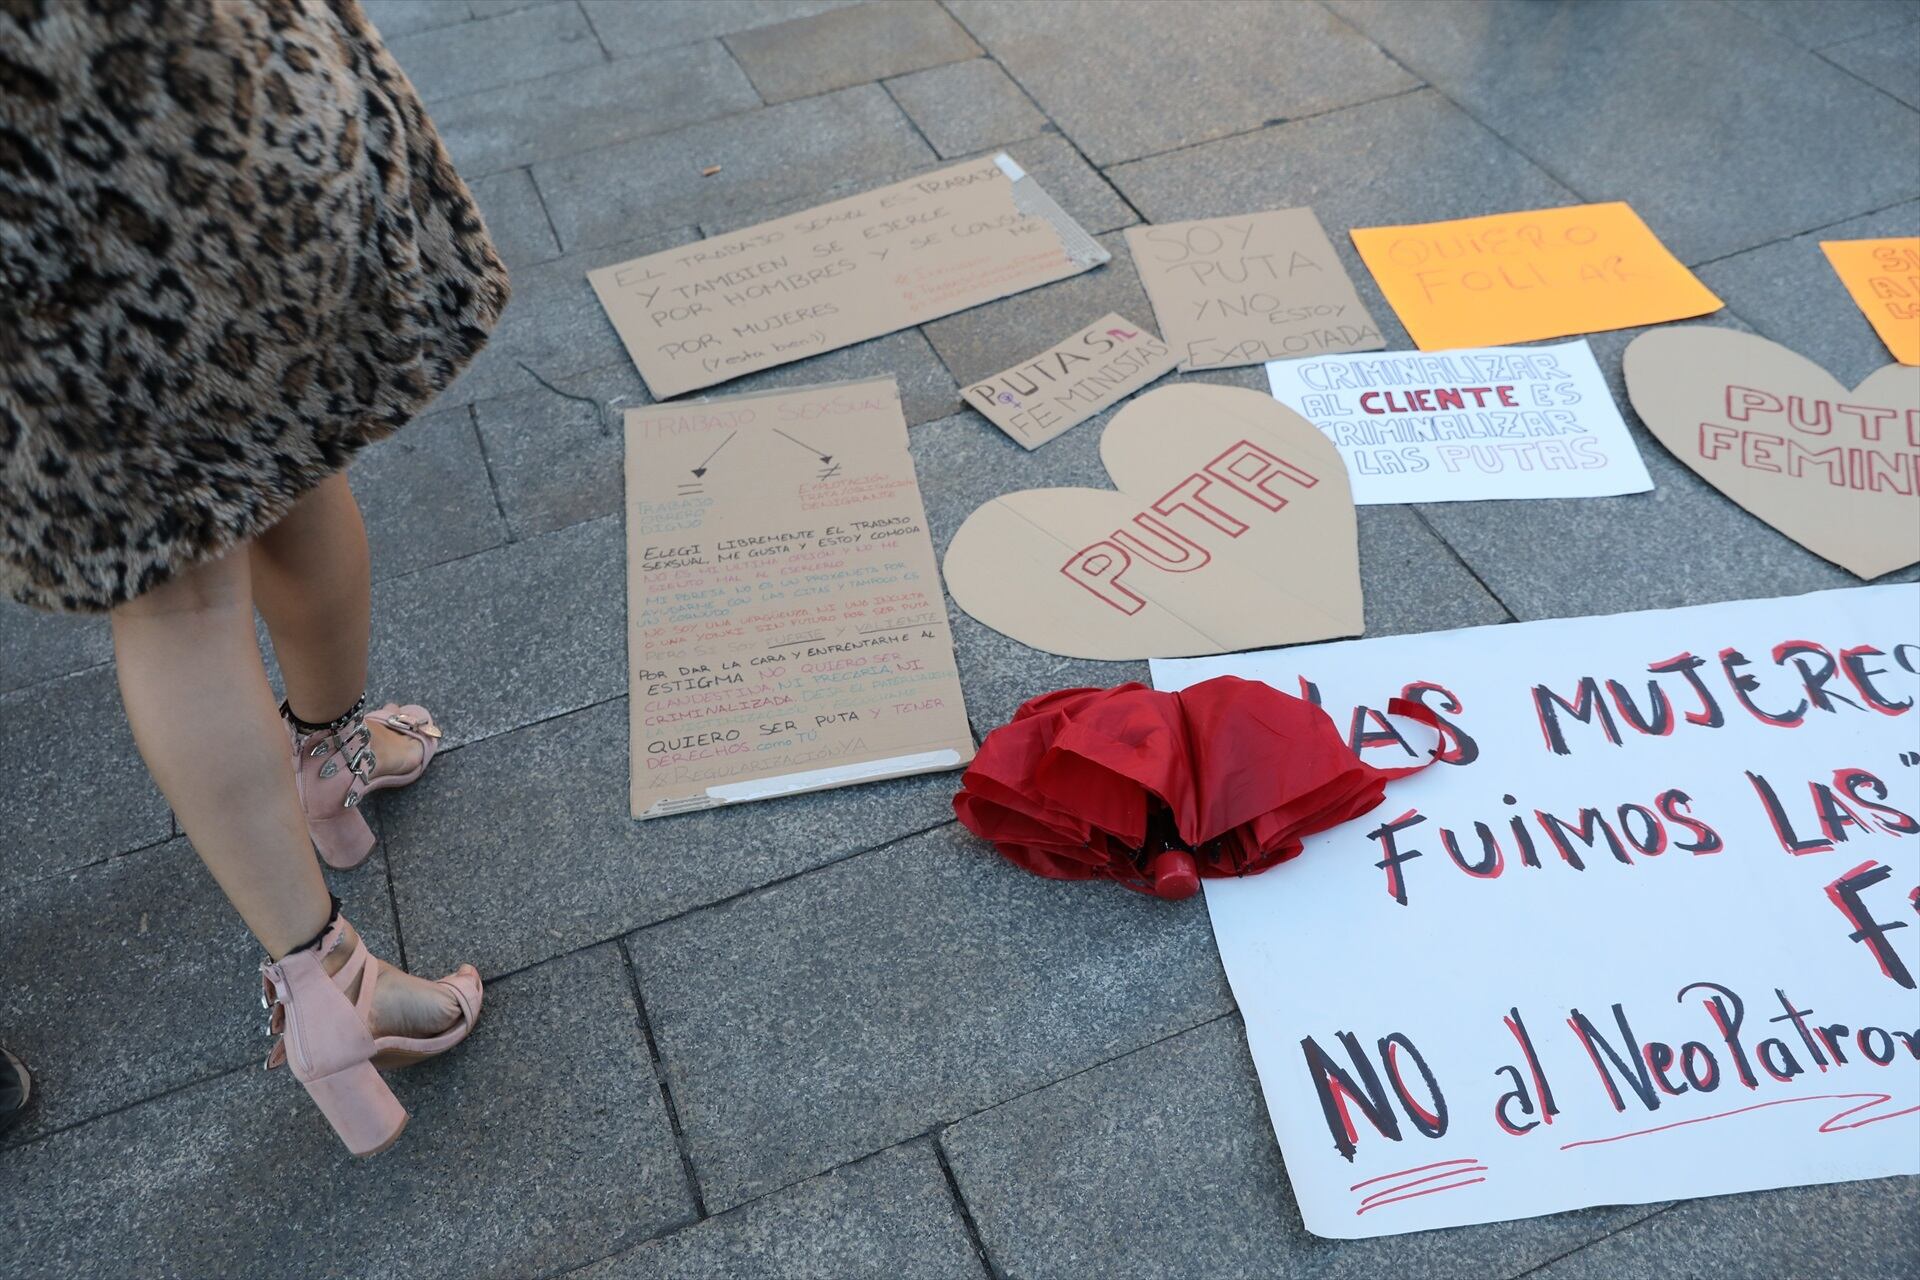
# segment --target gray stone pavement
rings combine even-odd
[[[0,1276],[1162,1277],[1807,1277],[1920,1274],[1920,1188],[1910,1179],[1641,1206],[1348,1244],[1303,1232],[1201,906],[1032,879],[1000,862],[951,823],[952,776],[911,779],[639,825],[628,821],[618,407],[649,400],[583,279],[588,269],[1005,147],[1115,254],[1096,272],[719,389],[723,392],[894,373],[938,544],[985,498],[1013,488],[1102,483],[1096,419],[1030,456],[961,405],[959,387],[1039,350],[1108,309],[1151,321],[1121,227],[1311,203],[1394,346],[1407,341],[1344,236],[1347,227],[1624,198],[1729,304],[1715,321],[1787,342],[1853,383],[1888,358],[1816,249],[1824,238],[1920,232],[1920,0],[1165,1],[1121,4],[1023,0],[367,0],[440,124],[515,271],[516,297],[492,346],[420,421],[355,464],[376,553],[375,692],[430,704],[450,729],[450,749],[417,787],[373,802],[381,852],[334,886],[383,953],[428,970],[473,959],[491,982],[487,1019],[468,1047],[397,1079],[416,1120],[395,1152],[349,1162],[290,1080],[261,1073],[253,951],[141,770],[118,705],[105,626],[0,606],[0,1038],[39,1068],[43,1102],[0,1149]],[[1851,581],[1707,489],[1632,422],[1657,488],[1628,498],[1363,508],[1359,528],[1370,635],[1811,590]],[[1077,662],[1031,651],[950,612],[975,730],[1047,688],[1144,677],[1144,665]],[[1593,339],[1621,406],[1621,333]],[[1259,369],[1204,376],[1264,388]]]

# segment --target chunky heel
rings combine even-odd
[[[308,1093],[353,1156],[364,1157],[379,1154],[394,1145],[404,1130],[410,1116],[371,1062],[363,1062],[324,1077],[302,1081]]]
[[[479,972],[466,964],[441,981],[461,1012],[450,1028],[433,1036],[374,1035],[371,1017],[375,992],[386,967],[355,934],[345,959],[330,973],[326,960],[348,937],[348,927],[335,912],[319,940],[262,965],[262,1004],[268,1011],[268,1033],[280,1037],[265,1060],[268,1070],[287,1065],[353,1155],[370,1156],[385,1151],[403,1134],[409,1115],[379,1073],[383,1069],[408,1065],[441,1054],[467,1038],[477,1021],[484,997]]]

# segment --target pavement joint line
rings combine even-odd
[[[1900,198],[1877,208],[1854,213],[1801,230],[1784,234],[1748,247],[1687,264],[1689,271],[1694,271],[1763,249],[1781,245],[1806,236],[1815,235],[1853,221],[1876,216],[1908,204],[1920,202],[1920,188],[1916,188],[1915,194]],[[1722,308],[1728,314],[1733,314],[1730,308]]]
[[[1675,1201],[1660,1205],[1648,1213],[1629,1222],[1621,1224],[1506,1279],[1511,1280],[1524,1280],[1561,1261],[1622,1233],[1633,1230],[1676,1207],[1679,1202]]]
[[[62,868],[21,880],[0,884],[0,891],[10,892],[65,876],[74,876],[161,847],[180,837],[176,823],[170,822],[170,833],[149,842],[118,851],[79,865]]]
[[[589,31],[593,36],[603,55],[603,62],[609,63],[616,60],[615,56],[598,30],[589,7],[575,0],[575,6],[579,11]]]
[[[1004,1272],[994,1261],[986,1245],[971,1209],[956,1179],[939,1134],[930,1134],[932,1150],[956,1211],[961,1220],[966,1235],[985,1273],[993,1280],[1004,1280]]]
[[[408,962],[400,909],[394,882],[393,863],[389,848],[381,847],[381,870],[386,885],[389,907],[392,918],[394,942],[400,968],[406,972],[412,972]],[[386,838],[383,826],[379,823],[377,814],[368,814],[369,822],[374,827],[378,840],[384,845]]]
[[[506,536],[505,543],[496,545],[510,545],[516,542],[514,523],[507,513],[500,493],[498,479],[487,449],[484,436],[479,427],[476,405],[471,403],[466,406],[469,420],[469,427],[489,482],[489,490]]]
[[[554,220],[546,197],[533,170],[533,163],[522,166],[526,174],[556,247],[556,252],[551,256],[527,263],[527,267],[543,265],[567,256],[567,250],[557,225]],[[520,170],[507,170],[506,174]],[[476,406],[481,401],[473,401]]]
[[[1891,101],[1897,106],[1910,111],[1916,110],[1912,106],[1891,92],[1847,67],[1826,56],[1826,49],[1835,47],[1843,41],[1827,46],[1803,49],[1809,54]],[[1889,28],[1860,34],[1856,39],[1864,39],[1888,33],[1899,28]]]
[[[637,1022],[649,1056],[650,1066],[665,1109],[686,1182],[696,1213],[696,1222],[706,1220],[709,1216],[704,1195],[666,1072],[666,1067],[653,1032],[635,962],[624,936],[616,940],[616,946],[635,1005]]]
[[[1505,613],[1509,622],[1518,622],[1519,618],[1512,609],[1466,558],[1430,521],[1422,509],[1425,504],[1408,504],[1409,509],[1420,526],[1440,543],[1455,560]]]
[[[1432,85],[1422,82],[1403,89],[1366,99],[1292,117],[1278,117],[1250,127],[1135,157],[1112,161],[1104,166],[1094,166],[1103,176],[1111,170],[1177,155],[1202,147],[1252,136],[1267,130],[1289,126],[1391,101],[1426,91],[1438,92]],[[1149,225],[1155,225],[1151,219],[1142,218]]]

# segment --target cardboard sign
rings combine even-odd
[[[1824,241],[1820,244],[1834,270],[1896,360],[1904,365],[1920,365],[1920,237],[1851,241]]]
[[[1307,841],[1300,857],[1255,878],[1205,881],[1212,923],[1306,1228],[1324,1237],[1359,1238],[1572,1210],[1920,1172],[1920,937],[1909,896],[1920,882],[1920,772],[1913,755],[1920,718],[1920,587],[1889,586],[1599,618],[1547,621],[1153,665],[1155,687],[1174,690],[1228,672],[1318,699],[1371,764],[1411,764],[1433,741],[1424,727],[1384,719],[1385,701],[1405,689],[1446,722],[1440,763],[1394,785],[1384,807]]]
[[[1275,363],[1266,366],[1273,395],[1314,422],[1336,444],[1347,464],[1357,505],[1371,504],[1616,495],[1650,490],[1652,482],[1585,339],[1552,347],[1478,349],[1435,354],[1344,355]]]
[[[948,591],[961,608],[986,625],[1032,647],[1067,656],[1111,660],[1204,653],[1356,634],[1363,628],[1355,512],[1340,455],[1312,425],[1261,392],[1188,383],[1150,391],[1117,411],[1104,430],[1100,456],[1120,492],[1084,488],[1022,491],[994,499],[973,512],[954,536],[943,563]]]
[[[1351,239],[1416,345],[1423,350],[1508,344],[1652,324],[1702,315],[1719,309],[1724,304],[1675,258],[1627,204],[1616,202],[1521,212],[1427,224],[1353,229]]]
[[[626,435],[632,814],[647,818],[864,781],[961,767],[974,754],[935,563],[895,382],[889,378],[627,411]]]
[[[1296,208],[1223,218],[1129,228],[1126,234],[1137,271],[1153,305],[1159,326],[1184,370],[1223,368],[1326,353],[1379,349],[1385,344],[1312,209]]]
[[[1116,314],[1109,314],[1039,356],[966,389],[968,400],[987,418],[1026,449],[1035,449],[1169,372],[1176,362],[1165,342]]]
[[[1086,271],[1110,258],[1010,157],[1003,154],[962,164],[735,232],[591,271],[589,280],[654,398],[662,399],[859,342]]]
[[[1683,462],[1743,508],[1817,554],[1867,579],[1920,561],[1920,369],[1888,364],[1851,391],[1811,360],[1763,338],[1705,325],[1657,330],[1630,343],[1623,360],[1630,401],[1651,432]]]

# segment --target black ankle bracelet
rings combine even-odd
[[[299,952],[318,948],[324,940],[327,934],[340,918],[341,904],[337,896],[330,895],[330,914],[322,929],[311,940],[288,950],[282,958]]]
[[[283,718],[302,734],[336,733],[353,723],[363,712],[366,699],[364,692],[345,714],[330,722],[316,723],[306,721],[294,714],[288,701],[283,701],[279,709]]]

